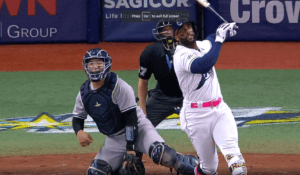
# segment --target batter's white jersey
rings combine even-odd
[[[184,99],[182,108],[180,114],[181,129],[187,133],[200,159],[200,163],[202,166],[202,171],[206,174],[215,174],[218,166],[218,157],[217,146],[219,147],[225,158],[229,155],[235,156],[234,160],[238,160],[244,163],[244,160],[241,155],[238,145],[238,136],[237,127],[234,118],[230,109],[226,103],[223,100],[215,68],[213,67],[207,74],[196,74],[191,72],[191,63],[197,58],[202,57],[209,52],[212,47],[212,43],[208,40],[196,42],[198,50],[192,49],[179,45],[176,48],[174,56],[174,65],[175,71]],[[233,161],[228,163],[229,167],[234,164]]]
[[[218,98],[222,98],[220,87],[214,66],[208,73],[204,74],[195,74],[191,73],[191,65],[194,60],[199,57],[203,57],[212,47],[212,43],[208,40],[204,40],[202,41],[196,41],[199,50],[189,48],[179,45],[176,48],[174,56],[174,67],[178,81],[184,97],[185,101],[192,102],[205,102],[213,100],[217,100]]]

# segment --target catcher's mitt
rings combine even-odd
[[[141,158],[137,157],[133,154],[126,154],[125,156],[124,154],[123,162],[121,167],[119,171],[119,174],[122,175],[145,175],[145,169],[142,161]]]

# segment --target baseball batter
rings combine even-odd
[[[143,112],[136,104],[134,92],[131,86],[121,79],[113,72],[109,72],[111,65],[111,58],[106,51],[99,48],[88,50],[83,59],[83,66],[88,78],[88,79],[81,87],[76,99],[76,103],[73,112],[73,128],[82,147],[90,145],[93,139],[90,135],[84,132],[84,121],[89,114],[95,122],[100,132],[107,136],[104,144],[92,162],[87,172],[88,175],[126,174],[144,174],[143,167],[138,167],[138,169],[129,170],[122,165],[123,158],[127,151],[138,151],[149,155],[155,163],[174,169],[180,173],[191,174],[198,163],[198,159],[192,156],[179,154],[173,149],[167,146],[162,138],[151,123],[145,116]]]
[[[200,164],[195,168],[195,175],[217,174],[218,160],[217,145],[224,156],[233,175],[238,175],[247,174],[245,162],[238,145],[238,136],[237,127],[231,110],[224,101],[221,92],[216,72],[214,65],[218,59],[222,44],[225,41],[227,32],[233,37],[236,33],[236,23],[225,23],[219,26],[216,33],[208,36],[205,41],[195,41],[195,26],[193,22],[183,22],[178,28],[175,33],[175,38],[179,44],[176,48],[174,56],[174,62],[175,70],[184,99],[182,109],[180,113],[181,128],[185,131],[190,138],[200,160]]]

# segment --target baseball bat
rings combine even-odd
[[[222,20],[227,23],[228,23],[223,17],[216,12],[207,0],[196,0],[197,2],[206,8],[207,8],[215,14]]]

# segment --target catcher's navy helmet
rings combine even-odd
[[[111,58],[106,51],[101,49],[102,48],[95,48],[87,51],[86,55],[83,58],[83,66],[88,78],[89,78],[90,81],[99,81],[104,79],[109,71],[111,67],[112,62]],[[91,72],[87,67],[87,65],[91,59],[102,59],[104,63],[104,67],[102,71],[98,72]]]
[[[171,26],[173,29],[173,22],[171,22],[168,20],[161,19],[157,24],[155,29],[152,29],[153,37],[159,41],[161,41],[165,48],[165,49],[170,50],[170,45],[173,45],[173,48],[171,49],[175,49],[175,46],[173,30],[171,34],[163,31],[163,29],[167,26]]]

